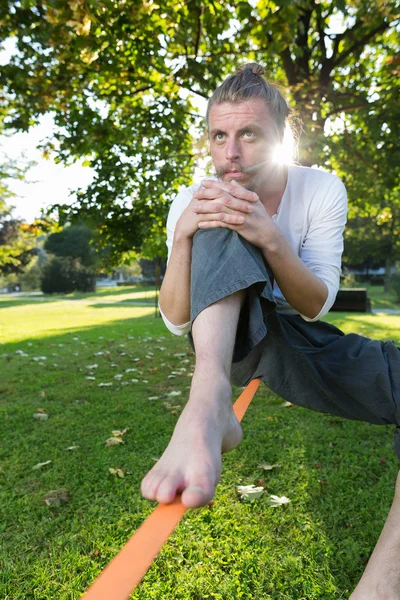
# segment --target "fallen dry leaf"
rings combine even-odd
[[[124,443],[122,439],[120,438],[114,437],[110,437],[105,441],[106,446],[112,446]]]
[[[260,463],[257,467],[267,471],[275,468],[282,467],[282,465],[281,463],[269,464],[264,463]]]
[[[37,470],[46,465],[50,464],[53,461],[49,460],[41,463],[39,463],[32,467],[32,470]]]
[[[33,417],[37,420],[48,420],[48,414],[38,413],[34,414],[33,413]]]
[[[49,506],[59,506],[62,504],[67,503],[70,499],[69,489],[60,489],[58,490],[54,490],[50,491],[43,496],[43,501]]]
[[[122,438],[122,437],[129,429],[130,428],[125,428],[125,429],[121,431],[122,430],[112,430],[112,432],[111,432],[114,437],[118,437]]]
[[[109,472],[114,475],[116,475],[121,478],[124,478],[124,473],[121,469],[117,468],[118,469],[110,468],[109,467]]]

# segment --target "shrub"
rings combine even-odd
[[[41,288],[42,292],[47,294],[58,293],[69,293],[74,291],[91,292],[96,290],[96,286],[95,273],[88,268],[83,266],[75,260],[70,258],[63,258],[53,257],[44,265],[41,281]]]

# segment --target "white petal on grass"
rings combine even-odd
[[[279,497],[275,495],[270,495],[270,497],[268,500],[268,504],[272,507],[277,507],[291,502],[290,501],[286,496]]]
[[[149,381],[145,379],[144,380],[143,378],[142,383],[149,383]]]
[[[117,379],[121,379],[123,376],[123,374],[117,374],[113,376],[115,377],[113,378]]]
[[[108,387],[113,385],[113,383],[111,382],[102,382],[104,383],[100,383],[99,382],[98,387]]]
[[[282,407],[290,407],[294,405],[290,402],[288,401],[286,401],[281,404],[279,405]]]
[[[75,446],[71,446],[66,448],[66,450],[71,451],[79,448],[81,446],[76,445]]]
[[[186,356],[186,353],[177,353],[173,355],[178,358],[182,358]]]
[[[51,463],[53,461],[49,460],[41,463],[39,463],[32,467],[32,470],[37,470]]]
[[[132,372],[136,372],[139,370],[136,368],[129,368],[125,370],[125,373]]]
[[[282,467],[282,464],[280,463],[270,464],[264,463],[260,463],[259,465],[258,463],[258,468],[260,468],[267,471],[271,470],[275,468]]]
[[[98,368],[98,364],[94,364],[92,365],[87,365],[86,368],[89,369],[94,369]]]
[[[261,486],[257,487],[252,484],[247,486],[237,486],[237,490],[239,494],[241,499],[247,501],[251,501],[260,498],[264,491],[264,488]]]
[[[131,379],[131,382],[134,383],[138,383],[139,381],[139,379],[136,379],[135,378]]]
[[[152,396],[148,397],[148,400],[156,400],[160,398],[160,396]]]
[[[21,356],[26,357],[29,355],[27,354],[22,350],[16,350],[15,353]]]
[[[121,386],[125,386],[130,385],[130,382],[126,381],[124,381],[120,383]]]
[[[176,375],[172,374],[166,377],[169,379],[177,378],[176,377]]]
[[[182,394],[182,392],[180,391],[172,391],[167,394],[165,394],[169,397],[178,396]]]
[[[85,379],[94,381],[95,379],[96,381],[96,377],[92,376],[86,376]]]
[[[41,356],[37,357],[33,357],[31,358],[35,361],[40,361],[47,360],[47,357],[45,356]]]
[[[36,413],[32,416],[37,420],[41,420],[43,421],[48,420],[48,415],[43,413]]]

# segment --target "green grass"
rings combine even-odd
[[[121,297],[135,292],[124,288],[96,295],[37,301],[28,297],[13,300],[0,298],[0,525],[0,599],[5,600],[48,599],[77,600],[155,507],[140,497],[140,481],[165,448],[188,393],[194,358],[185,338],[173,337],[154,315],[154,308],[120,304]],[[134,600],[272,599],[277,600],[335,600],[348,598],[358,581],[382,527],[392,499],[398,463],[391,449],[393,428],[368,425],[319,414],[296,407],[283,408],[282,400],[263,387],[258,391],[243,421],[244,439],[239,447],[224,457],[223,474],[212,506],[188,512],[133,595]],[[344,331],[400,342],[400,316],[332,313],[328,319]],[[268,492],[254,503],[244,503],[237,497],[236,486],[261,483]],[[71,500],[58,507],[49,507],[42,500],[47,491],[68,488]],[[107,448],[104,443],[113,430],[128,428],[122,445]],[[272,509],[267,504],[268,494],[290,497],[290,504]],[[282,467],[266,472],[258,467],[260,462],[281,463]],[[44,423],[32,418],[39,407],[50,416]],[[121,468],[126,476],[121,479],[109,473],[109,468]],[[31,467],[50,459],[51,463],[35,471]],[[170,391],[181,391],[181,396],[169,397]],[[98,383],[113,383],[108,387],[99,387]]]
[[[368,291],[368,295],[371,300],[371,304],[372,308],[391,309],[400,310],[400,302],[394,290],[390,290],[389,292],[385,292],[383,286],[373,286],[369,284],[364,284],[364,283],[359,285],[362,287],[366,287]]]

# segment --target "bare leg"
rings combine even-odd
[[[397,478],[394,500],[383,529],[362,577],[356,588],[350,598],[350,600],[400,600],[400,488],[400,472]]]
[[[196,353],[196,362],[189,399],[177,423],[169,444],[161,458],[143,480],[141,488],[143,497],[163,503],[169,503],[174,499],[177,493],[182,492],[182,501],[185,506],[192,508],[207,504],[212,498],[221,473],[221,453],[226,452],[237,446],[243,437],[241,427],[233,413],[230,374],[233,351],[240,309],[245,297],[245,290],[231,295],[209,306],[198,315],[193,324],[192,332]]]

